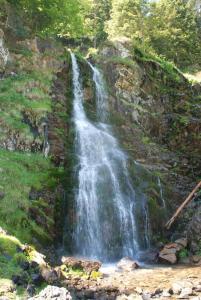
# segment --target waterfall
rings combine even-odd
[[[95,67],[91,66],[93,73],[93,79],[96,87],[97,117],[98,122],[91,122],[86,116],[83,105],[83,92],[79,67],[75,55],[71,52],[73,75],[73,91],[74,95],[73,110],[73,117],[76,133],[75,147],[78,160],[78,187],[75,196],[75,208],[76,212],[74,236],[74,241],[76,254],[87,257],[100,259],[103,261],[110,261],[118,259],[124,256],[130,256],[135,257],[139,250],[138,237],[135,216],[135,205],[136,201],[135,192],[132,187],[127,170],[127,157],[120,148],[116,139],[110,131],[110,127],[102,121],[106,120],[107,112],[107,95],[100,72]]]
[[[162,205],[164,209],[166,208],[166,204],[163,194],[163,189],[161,183],[160,177],[158,175],[157,181],[160,193],[160,198],[162,202]]]
[[[0,37],[0,58],[2,59],[4,67],[7,63],[9,58],[9,52],[7,48],[5,48],[3,38]]]

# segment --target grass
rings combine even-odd
[[[20,267],[20,264],[24,262],[28,261],[28,259],[24,253],[18,251],[21,249],[22,245],[20,241],[14,237],[0,234],[0,278],[2,278],[11,279],[13,275],[16,275],[21,273],[22,271]]]
[[[47,234],[44,229],[40,228],[29,216],[29,208],[35,205],[29,199],[29,194],[31,187],[39,190],[42,186],[45,187],[50,183],[52,184],[50,176],[52,167],[50,161],[42,156],[42,154],[26,153],[10,152],[6,150],[0,150],[0,191],[5,192],[5,197],[0,202],[0,225],[11,233],[15,235],[23,241],[30,242],[32,241],[32,234],[36,232],[39,237],[47,238]],[[42,209],[41,210],[41,214],[43,214]]]
[[[44,74],[34,71],[29,74],[25,73],[12,77],[7,78],[1,81],[0,92],[0,119],[1,127],[0,138],[4,141],[7,131],[18,132],[22,135],[24,139],[30,141],[33,137],[30,131],[29,125],[23,121],[23,113],[27,111],[31,112],[36,121],[41,119],[47,115],[47,113],[51,111],[51,100],[48,94],[50,89],[51,79],[49,75],[49,77]]]

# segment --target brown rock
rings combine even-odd
[[[175,253],[168,253],[170,254],[166,253],[167,254],[161,253],[162,251],[159,253],[159,261],[167,263],[176,264],[177,262],[177,258]]]
[[[57,273],[54,269],[48,268],[42,268],[41,273],[41,274],[43,278],[47,283],[51,284],[55,283],[58,279],[58,277]]]

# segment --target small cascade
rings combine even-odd
[[[79,67],[75,55],[71,52],[73,75],[73,91],[74,95],[73,112],[73,116],[76,132],[75,148],[79,164],[77,170],[78,187],[75,196],[75,201],[76,221],[74,233],[74,244],[76,254],[87,257],[100,259],[103,261],[110,261],[118,259],[124,256],[130,256],[135,257],[139,251],[138,234],[136,223],[136,197],[135,192],[131,184],[127,169],[127,158],[124,152],[120,148],[117,141],[111,133],[108,125],[102,122],[107,119],[107,95],[100,72],[96,68],[91,65],[93,73],[93,78],[96,88],[97,114],[97,119],[99,122],[93,123],[86,116],[83,105],[83,92]]]
[[[50,150],[50,145],[48,139],[48,127],[46,123],[44,125],[44,136],[43,149],[43,153],[45,157],[46,158],[47,158]]]
[[[158,175],[157,182],[159,189],[160,193],[160,197],[162,204],[163,208],[166,209],[166,204],[163,193],[163,189],[161,183],[160,177]]]
[[[91,68],[93,72],[93,80],[95,84],[96,88],[96,107],[97,117],[100,121],[105,122],[106,122],[108,114],[108,102],[106,101],[107,97],[107,93],[105,88],[104,83],[103,77],[99,70],[90,63],[88,61],[88,63]]]
[[[4,46],[4,41],[2,37],[0,37],[0,59],[2,60],[3,64],[3,66],[6,66],[7,63],[9,58],[9,53],[8,49]]]

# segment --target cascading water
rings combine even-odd
[[[4,46],[4,41],[2,37],[0,37],[0,60],[2,60],[5,67],[6,63],[7,64],[9,57],[9,53],[8,49]]]
[[[166,204],[163,194],[163,189],[161,183],[160,177],[158,175],[157,181],[160,193],[160,197],[162,202],[163,208],[166,209]]]
[[[139,249],[137,229],[135,219],[135,193],[130,182],[127,169],[127,157],[119,147],[117,140],[114,138],[107,124],[100,122],[106,119],[107,101],[107,95],[105,91],[101,75],[95,67],[91,66],[96,89],[97,110],[98,110],[97,118],[101,121],[93,124],[86,116],[83,105],[83,92],[80,80],[80,73],[77,61],[75,55],[71,52],[73,75],[73,87],[74,97],[73,116],[76,132],[76,153],[79,161],[78,174],[78,189],[75,196],[76,214],[76,222],[74,234],[74,239],[76,254],[87,257],[100,259],[103,261],[111,261],[126,256],[136,256]]]

